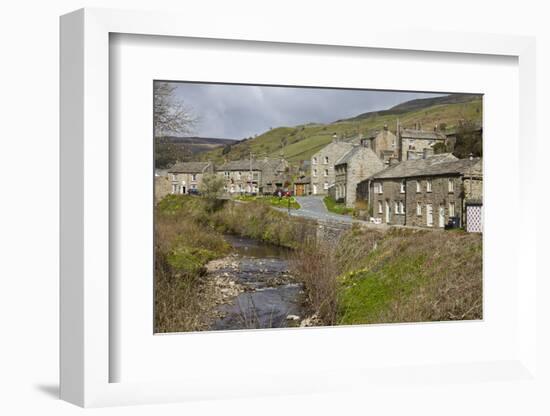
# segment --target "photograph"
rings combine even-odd
[[[327,87],[241,84],[166,80],[153,80],[154,234],[154,333],[277,329],[379,324],[483,320],[483,95],[470,93],[331,88]]]

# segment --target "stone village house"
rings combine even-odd
[[[188,194],[199,189],[205,174],[212,173],[214,172],[214,165],[210,162],[184,162],[180,163],[177,163],[167,170],[170,176],[171,186],[171,194]]]
[[[451,154],[432,155],[427,149],[421,159],[413,159],[392,165],[358,184],[358,192],[361,198],[367,199],[372,211],[372,216],[387,224],[442,228],[453,218],[458,219],[460,225],[466,225],[467,231],[482,231],[482,211],[474,210],[467,217],[468,207],[480,207],[482,199],[482,162],[481,158],[458,159]],[[475,227],[471,226],[475,222]]]
[[[314,195],[324,195],[328,194],[329,188],[335,184],[335,162],[352,149],[353,145],[352,143],[340,141],[335,138],[331,143],[312,155],[310,167],[311,171],[310,177],[311,179],[311,193]]]
[[[347,208],[353,208],[356,200],[356,189],[358,184],[361,180],[374,174],[384,168],[384,164],[370,148],[359,145],[356,145],[343,156],[335,163],[335,184],[331,189],[331,195],[337,201],[344,201]]]
[[[227,162],[216,169],[218,175],[222,176],[225,180],[225,192],[229,194],[240,193],[258,193],[265,194],[274,192],[278,189],[283,187],[287,181],[287,175],[289,166],[287,161],[283,159],[271,159],[265,158],[261,160],[240,160]]]

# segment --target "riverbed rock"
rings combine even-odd
[[[301,327],[306,327],[321,326],[322,322],[316,314],[314,314],[314,315],[307,317],[301,321],[300,326]]]

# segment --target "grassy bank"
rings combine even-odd
[[[242,195],[234,198],[239,201],[249,202],[253,201],[281,208],[285,208],[298,209],[301,207],[294,197],[288,197],[266,196],[258,196]]]
[[[344,203],[336,202],[331,196],[328,196],[324,197],[323,201],[328,211],[338,214],[345,215],[349,215],[353,213],[353,209],[351,208],[347,208]]]
[[[291,248],[297,248],[311,238],[311,228],[306,220],[291,218],[286,214],[273,210],[266,204],[254,201],[246,204],[237,204],[230,201],[221,202],[213,211],[212,205],[202,198],[182,195],[168,195],[156,206],[155,217],[155,332],[171,332],[204,330],[209,306],[207,282],[202,278],[205,273],[205,265],[211,260],[227,255],[231,249],[224,239],[222,234],[232,234],[244,236]]]
[[[307,250],[294,261],[295,269],[305,282],[313,311],[328,325],[434,321],[482,318],[482,245],[481,236],[462,232],[438,233],[428,231],[394,230],[385,233],[355,228],[345,234],[336,247],[321,244]]]

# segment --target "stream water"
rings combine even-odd
[[[295,283],[289,273],[289,260],[290,250],[247,238],[232,236],[226,236],[226,240],[233,246],[236,256],[232,267],[218,270],[218,273],[229,275],[239,284],[245,288],[244,292],[240,294],[230,303],[218,306],[219,317],[213,324],[212,329],[220,330],[262,328],[278,328],[298,325],[299,321],[296,317],[304,318],[302,307],[302,298],[303,290],[301,284]]]

